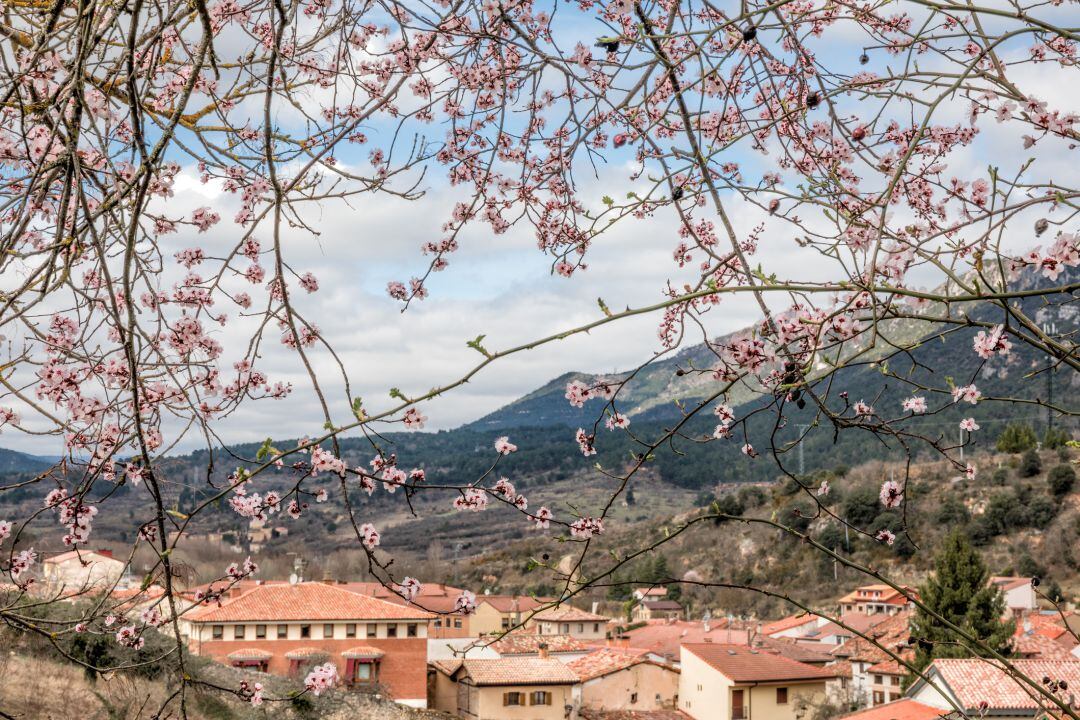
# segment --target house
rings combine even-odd
[[[827,621],[823,618],[807,613],[798,613],[760,626],[758,630],[760,634],[771,637],[804,637]]]
[[[841,720],[935,720],[949,714],[939,708],[924,704],[908,698],[903,698],[895,702],[892,702],[866,709],[842,716]]]
[[[823,666],[834,659],[820,643],[783,637],[773,638],[762,635],[750,629],[736,629],[728,627],[714,627],[708,623],[681,621],[653,621],[641,626],[622,632],[613,640],[613,644],[645,650],[654,658],[679,667],[680,649],[682,644],[707,642],[737,644],[764,650],[801,662]]]
[[[896,660],[896,656],[908,663],[914,659],[914,651],[907,643],[910,634],[909,627],[911,611],[905,611],[892,615],[877,615],[882,621],[862,630],[863,637],[856,637],[832,649],[830,653],[845,670],[845,676],[830,687],[830,695],[863,707],[884,704],[899,699],[902,694],[903,680],[908,673],[906,668]]]
[[[426,634],[431,614],[412,606],[394,603],[353,592],[333,583],[260,584],[233,598],[214,605],[196,608],[181,617],[181,633],[187,637],[190,652],[225,664],[251,668],[280,675],[301,675],[310,664],[333,662],[346,686],[382,687],[394,700],[422,708],[426,702]]]
[[[990,578],[989,582],[1000,589],[1004,598],[1007,611],[1018,617],[1029,611],[1038,610],[1038,597],[1030,577],[995,576]]]
[[[438,583],[424,583],[419,593],[411,602],[412,606],[434,614],[428,624],[428,638],[461,638],[474,637],[472,617],[457,610],[457,600],[464,591],[460,588]],[[339,586],[352,592],[399,604],[407,604],[404,598],[381,582],[339,582]]]
[[[548,635],[567,634],[580,639],[589,639],[600,640],[606,637],[609,618],[568,606],[564,606],[543,610],[533,615],[533,620],[536,624],[537,633],[541,635]]]
[[[907,691],[908,698],[938,708],[945,712],[952,712],[958,707],[969,717],[1022,718],[1040,718],[1046,715],[1059,716],[1062,712],[1033,689],[1015,679],[997,662],[983,659],[968,658],[964,659],[935,659],[924,671],[925,678],[918,678]],[[1044,677],[1060,684],[1065,690],[1059,691],[1063,700],[1075,705],[1073,688],[1080,688],[1080,660],[1055,661],[1019,659],[1010,661],[1017,671],[1045,688]]]
[[[532,658],[462,659],[439,660],[432,663],[428,684],[428,705],[433,709],[472,720],[565,720],[569,709],[573,709],[573,687],[578,681],[577,675],[564,663],[551,657]]]
[[[532,628],[533,623],[529,615],[539,609],[554,602],[551,598],[537,598],[521,595],[486,595],[478,598],[476,609],[470,618],[471,636],[479,636],[504,632],[515,627]]]
[[[914,606],[910,598],[916,596],[916,592],[913,588],[901,586],[903,593],[886,584],[874,584],[859,587],[839,600],[840,614],[853,613],[861,613],[869,615],[878,613],[895,614]]]
[[[41,583],[40,592],[51,594],[60,593],[67,595],[110,591],[119,584],[126,570],[126,563],[114,557],[111,550],[73,550],[43,559],[41,567]]]
[[[635,604],[632,610],[632,619],[636,622],[645,622],[658,619],[681,619],[683,608],[678,601],[662,599],[657,600],[645,599]]]
[[[626,710],[647,711],[676,708],[679,685],[679,670],[672,665],[651,659],[648,653],[638,649],[604,647],[568,663],[568,667],[577,674],[580,684],[575,687],[575,706],[597,710]]]
[[[826,696],[826,682],[835,678],[835,672],[829,668],[816,667],[743,645],[703,643],[682,645],[678,708],[695,720],[795,720],[803,715],[801,709],[806,703],[823,701]]]
[[[860,612],[850,612],[840,616],[836,621],[829,620],[822,623],[797,638],[803,641],[808,641],[812,640],[828,646],[842,645],[851,639],[866,635],[872,628],[900,614],[888,614],[882,613],[868,614]]]
[[[636,601],[651,600],[661,600],[667,598],[667,588],[663,586],[656,587],[643,587],[635,588],[632,592],[632,599]]]

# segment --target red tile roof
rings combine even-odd
[[[910,611],[904,611],[890,616],[862,633],[870,640],[859,637],[855,637],[829,652],[835,657],[842,657],[865,662],[876,663],[889,661],[893,658],[882,647],[886,648],[891,652],[906,659],[911,659],[914,652],[906,645],[910,634],[909,627],[911,615]]]
[[[644,600],[639,603],[650,610],[663,611],[682,610],[681,604],[673,600]]]
[[[546,644],[550,653],[579,653],[586,652],[590,649],[588,645],[569,635],[539,635],[529,632],[512,632],[491,643],[489,647],[501,656],[512,655],[535,654],[539,653],[539,645]]]
[[[689,716],[678,710],[665,709],[659,710],[603,710],[588,708],[580,708],[579,717],[583,720],[691,720]]]
[[[1000,666],[992,661],[971,658],[967,659],[935,659],[929,669],[936,672],[966,710],[975,710],[985,700],[988,710],[1002,710],[1037,709],[1045,705],[1045,701],[1037,702],[1035,691],[1014,679]],[[1038,683],[1044,678],[1065,682],[1072,688],[1080,687],[1080,661],[1012,660],[1012,664],[1018,672]],[[925,681],[918,681],[917,686]]]
[[[525,612],[530,612],[542,606],[555,602],[554,598],[537,598],[521,595],[488,595],[477,598],[477,605],[487,603],[500,613]]]
[[[824,680],[837,677],[836,672],[829,668],[821,668],[791,660],[772,653],[747,647],[742,645],[707,643],[700,644],[683,644],[682,653],[689,652],[702,660],[735,683],[800,681],[799,680]]]
[[[769,635],[805,625],[812,622],[815,623],[820,619],[817,616],[806,613],[799,613],[801,614],[792,615],[766,624],[760,627],[760,632],[765,635]]]
[[[272,652],[257,648],[244,648],[228,653],[227,657],[231,660],[241,661],[248,660],[267,660],[273,656]]]
[[[533,616],[534,620],[545,622],[607,622],[609,618],[595,614],[570,606],[562,606],[562,607],[546,609]]]
[[[582,681],[604,676],[620,671],[644,662],[668,668],[675,672],[679,672],[673,667],[649,660],[647,651],[641,649],[605,647],[596,650],[586,655],[567,663],[568,667],[575,672]]]
[[[349,659],[372,658],[380,658],[384,656],[384,652],[380,649],[369,645],[362,645],[349,648],[341,653],[344,658]]]
[[[429,612],[405,605],[401,605],[351,592],[335,585],[313,582],[293,584],[261,585],[221,604],[194,611],[186,617],[196,623],[256,621],[274,622],[279,621],[378,620],[425,620],[433,616]]]
[[[884,704],[843,716],[843,720],[931,720],[947,715],[949,711],[933,707],[908,698],[905,698],[894,702]]]
[[[459,678],[466,675],[478,686],[513,685],[553,685],[574,684],[578,682],[578,676],[562,662],[555,659],[525,658],[501,658],[497,659],[463,659],[461,665],[453,674]]]
[[[906,605],[909,601],[907,597],[890,586],[885,584],[872,584],[859,587],[841,598],[839,602],[843,604],[847,603],[866,602],[883,603],[893,605]],[[908,596],[917,596],[917,591],[913,588],[902,586]]]
[[[124,561],[114,557],[110,551],[82,550],[71,550],[50,557],[46,557],[42,562],[43,564],[62,563],[72,560],[79,560],[81,564],[89,564],[104,561],[111,561],[124,564]]]
[[[1073,660],[1077,659],[1071,653],[1068,645],[1045,635],[1032,632],[1013,636],[1013,650],[1020,658],[1031,659],[1056,660]]]
[[[1026,585],[1031,585],[1032,578],[1028,577],[1003,576],[994,576],[990,578],[990,583],[999,587],[1003,592],[1009,590]]]

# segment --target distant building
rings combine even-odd
[[[559,660],[548,658],[503,658],[499,659],[464,659],[440,660],[432,663],[428,687],[428,703],[431,708],[472,720],[564,720],[573,706],[573,688],[578,680],[577,675]]]
[[[579,682],[574,691],[576,707],[597,710],[650,711],[675,708],[679,689],[679,670],[673,665],[651,659],[648,653],[643,650],[606,647],[594,651],[569,663],[568,667],[578,675]]]
[[[915,701],[938,708],[944,713],[953,712],[956,705],[969,717],[993,717],[997,719],[1027,719],[1061,715],[1060,709],[1043,699],[1034,691],[1014,679],[996,662],[983,659],[935,659],[924,671],[926,679],[918,678],[908,690],[907,696]],[[1065,700],[1074,704],[1069,698],[1080,685],[1080,661],[1021,660],[1010,660],[1018,672],[1038,683],[1044,678],[1051,678],[1068,688]]]
[[[431,614],[415,607],[366,596],[329,583],[303,582],[295,584],[269,584],[256,586],[234,598],[186,613],[182,620],[182,633],[187,636],[189,649],[194,655],[208,656],[224,664],[255,669],[280,675],[301,675],[310,665],[333,662],[345,686],[382,687],[396,701],[422,708],[426,702],[426,634]]]
[[[795,720],[802,715],[801,706],[808,702],[820,702],[826,698],[826,682],[836,677],[833,669],[816,667],[743,645],[703,643],[682,645],[681,670],[678,701],[680,710],[696,720]]]
[[[126,563],[114,557],[110,550],[73,550],[45,558],[41,566],[41,585],[38,591],[51,594],[62,593],[69,596],[75,594],[87,594],[110,591],[118,585],[126,570]]]
[[[807,613],[800,613],[761,625],[758,631],[763,635],[771,637],[804,637],[826,622],[824,618]]]
[[[839,600],[840,613],[862,613],[868,615],[879,613],[892,614],[898,613],[913,606],[908,596],[915,597],[916,591],[912,588],[904,586],[902,593],[887,584],[873,584],[859,587]]]
[[[632,609],[632,617],[635,622],[641,622],[660,619],[664,620],[668,619],[675,620],[681,619],[683,610],[681,604],[674,600],[658,599],[660,600],[646,599],[638,602]]]
[[[499,657],[539,657],[545,653],[547,657],[555,658],[567,663],[591,653],[595,648],[583,641],[568,635],[543,635],[519,630],[510,633],[492,642],[488,647]]]
[[[942,709],[907,698],[903,698],[897,701],[854,712],[850,714],[842,716],[841,720],[935,720],[945,714]]]
[[[550,598],[537,598],[521,595],[485,595],[478,598],[476,610],[470,617],[472,636],[500,633],[520,625],[526,628],[532,628],[533,622],[527,619],[532,612],[554,601]]]
[[[882,620],[869,627],[861,628],[863,637],[855,637],[829,651],[838,663],[837,671],[844,670],[838,687],[830,686],[837,698],[864,707],[885,704],[899,699],[902,695],[903,680],[908,674],[908,670],[894,659],[893,654],[907,662],[914,660],[914,650],[908,645],[911,612],[906,611],[893,615],[874,615]]]
[[[1000,589],[1004,597],[1006,609],[1013,615],[1018,617],[1027,612],[1038,610],[1038,597],[1030,577],[995,576],[990,578],[990,583]]]
[[[549,608],[538,613],[533,616],[537,629],[537,633],[541,635],[569,635],[581,639],[605,639],[609,618],[565,605],[557,608]]]
[[[411,602],[411,606],[427,611],[433,614],[428,624],[428,638],[457,638],[474,637],[476,633],[472,616],[460,612],[456,609],[457,599],[464,590],[452,586],[436,583],[423,583],[420,592]],[[347,590],[397,604],[406,604],[405,600],[398,594],[380,582],[346,582],[337,584]]]
[[[632,593],[632,598],[637,601],[646,600],[660,600],[667,597],[667,588],[662,586],[657,587],[645,587],[635,588]]]

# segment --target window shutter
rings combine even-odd
[[[544,695],[545,701],[544,705],[551,705],[552,703],[552,693],[548,692],[545,691]]]
[[[503,705],[508,707],[509,703],[509,693],[507,693],[509,692],[503,693]]]

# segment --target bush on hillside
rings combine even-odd
[[[1024,453],[1020,463],[1019,472],[1021,477],[1033,477],[1041,473],[1042,469],[1040,456],[1036,450],[1030,449]]]
[[[843,501],[841,508],[842,518],[858,528],[865,528],[870,525],[878,515],[881,509],[881,505],[877,490],[871,487],[860,487],[851,491]]]
[[[1034,448],[1037,444],[1037,437],[1033,428],[1025,423],[1010,423],[1002,432],[997,441],[997,448],[1000,452],[1013,453],[1019,453]]]
[[[1051,494],[1056,498],[1060,499],[1071,491],[1076,481],[1076,474],[1071,466],[1064,464],[1059,464],[1050,470],[1048,477],[1048,483]]]
[[[1008,484],[1009,473],[1007,468],[1003,467],[997,467],[994,471],[991,477],[991,485],[1003,486]]]
[[[1065,447],[1070,438],[1069,434],[1065,431],[1048,428],[1044,436],[1042,444],[1046,449],[1056,449]]]

